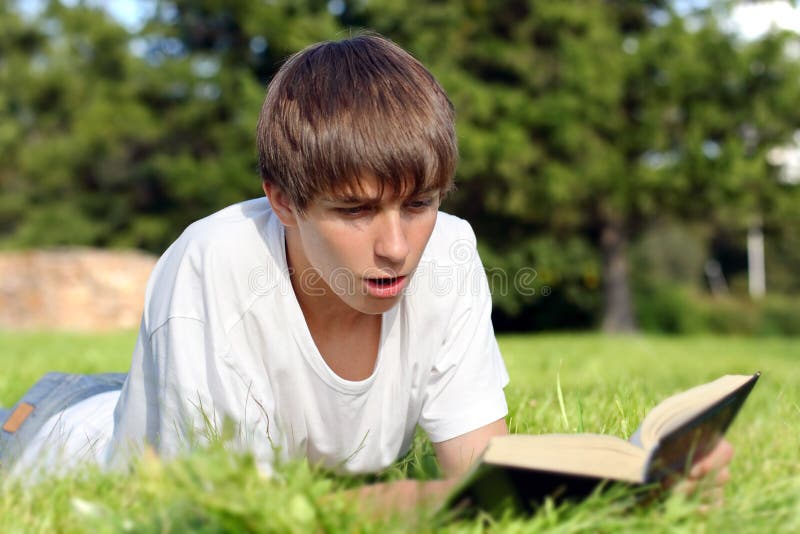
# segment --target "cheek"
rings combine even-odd
[[[345,232],[338,229],[326,229],[326,231],[315,234],[314,241],[315,265],[328,272],[337,269],[356,269],[362,267],[363,260],[360,256],[360,250],[358,236],[354,236],[352,232]]]
[[[433,231],[436,220],[436,213],[433,213],[429,219],[427,219],[421,224],[413,228],[410,238],[414,245],[417,254],[421,255]]]

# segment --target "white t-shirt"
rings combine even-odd
[[[373,374],[360,382],[342,379],[329,368],[313,341],[291,286],[285,254],[284,229],[265,198],[238,203],[192,224],[159,260],[148,283],[145,308],[131,368],[114,413],[114,430],[105,461],[120,463],[149,443],[166,458],[187,450],[192,443],[203,443],[229,419],[235,432],[228,438],[233,446],[252,451],[260,468],[269,473],[277,451],[283,458],[307,457],[309,461],[347,472],[372,472],[389,466],[409,449],[418,423],[435,443],[450,439],[502,418],[508,412],[503,389],[509,380],[490,324],[491,296],[469,223],[441,212],[419,265],[399,303],[382,316],[379,350]]]

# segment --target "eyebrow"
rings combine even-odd
[[[378,202],[379,198],[377,197],[364,197],[356,195],[345,195],[343,196],[333,196],[325,198],[328,202],[341,202],[347,204],[355,204],[361,202]]]
[[[323,198],[324,201],[336,203],[355,204],[376,204],[380,202],[380,197],[369,197],[350,194],[342,196],[332,196]],[[412,198],[437,192],[441,189],[437,187],[430,187],[411,195],[410,195],[405,198]]]
[[[362,203],[377,203],[380,199],[377,197],[365,197],[353,195],[348,195],[346,196],[339,196],[327,197],[322,199],[328,202],[339,203],[353,204]]]

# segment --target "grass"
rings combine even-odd
[[[629,509],[623,500],[597,496],[579,504],[562,506],[544,505],[534,517],[483,518],[441,525],[416,515],[383,520],[365,515],[339,490],[357,482],[322,473],[301,462],[282,466],[273,480],[260,479],[247,456],[230,455],[216,446],[180,461],[167,463],[144,457],[129,473],[100,473],[90,469],[69,477],[32,484],[6,482],[0,486],[0,532],[100,531],[165,532],[201,531],[303,532],[312,531],[400,532],[414,530],[540,532],[618,531],[679,532],[785,532],[800,531],[800,342],[792,338],[646,337],[609,338],[591,334],[500,337],[500,342],[512,380],[506,391],[510,410],[508,421],[511,432],[535,433],[580,431],[629,436],[649,409],[668,395],[724,374],[762,371],[762,378],[727,436],[737,449],[723,507],[699,514],[698,503],[676,496],[646,507]],[[88,371],[126,370],[135,335],[129,332],[94,336],[0,333],[0,404],[9,406],[46,370]],[[379,478],[430,478],[437,473],[429,442],[418,435],[411,453]]]
[[[0,406],[8,407],[15,403],[35,381],[48,371],[59,371],[81,373],[118,372],[127,372],[136,338],[136,332],[118,332],[88,335],[50,332],[42,333],[14,333],[0,331]]]

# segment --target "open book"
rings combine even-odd
[[[491,511],[508,504],[529,511],[548,495],[558,499],[587,497],[604,481],[614,481],[635,485],[643,485],[658,482],[669,476],[685,474],[693,461],[702,458],[718,444],[760,375],[726,375],[714,381],[675,395],[663,401],[648,413],[638,429],[629,441],[609,435],[585,434],[510,435],[492,438],[481,459],[447,501],[447,508],[465,506]]]

